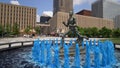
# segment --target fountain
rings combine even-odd
[[[80,53],[79,44],[76,44],[75,57],[74,61],[75,60],[74,62],[75,68],[80,68]]]
[[[39,39],[34,41],[34,45],[32,49],[32,54],[34,61],[40,61],[40,57],[39,59],[40,56],[40,52],[41,54],[40,49],[41,51],[40,46],[41,44],[39,43],[41,43]]]
[[[94,67],[96,68],[100,68],[100,50],[98,46],[95,46],[94,53],[94,58],[95,56],[94,60],[94,64],[95,66]]]
[[[86,41],[86,55],[85,59],[86,57],[85,68],[90,68],[90,47],[88,41]]]
[[[53,48],[54,52],[54,68],[60,68],[60,64],[59,61],[60,63],[59,56],[59,51],[58,40],[55,40],[55,43]]]
[[[89,40],[83,41],[83,38],[79,33],[77,29],[77,27],[75,19],[73,16],[73,12],[70,12],[68,22],[67,20],[67,25],[64,21],[63,23],[66,27],[70,27],[69,28],[68,32],[65,33],[61,39],[62,40],[55,39],[57,40],[39,40],[39,39],[34,41],[34,45],[32,49],[32,53],[33,59],[35,62],[39,63],[40,67],[45,68],[72,68],[70,67],[79,68],[102,68],[100,67],[107,68],[111,68],[116,62],[116,60],[114,54],[114,47],[112,42],[111,41],[107,41],[103,42],[94,40],[95,41],[90,40],[89,42]],[[66,42],[64,38],[65,38],[65,37],[71,30],[72,32],[72,33],[76,34],[78,39],[76,40],[71,40]],[[73,55],[72,56],[68,55],[70,54],[70,48],[73,48],[71,47],[75,47],[74,50],[75,48],[74,52],[75,51]],[[62,49],[62,47],[64,51],[63,53],[64,57],[60,57],[60,49]],[[83,55],[84,55],[85,56],[85,60],[82,60],[80,61],[80,56]],[[81,48],[80,45],[82,45],[83,52],[85,52],[84,54],[80,54],[81,50],[80,52]],[[82,61],[86,62],[81,64]],[[71,59],[71,57],[74,57],[74,59]],[[62,64],[61,61],[65,63]],[[81,58],[84,58],[83,56]],[[94,60],[93,61],[93,62],[90,61]],[[74,64],[69,64],[72,63]],[[92,56],[94,57],[91,57]]]
[[[34,45],[32,49],[32,53],[33,59],[35,62],[39,63],[39,66],[45,68],[71,68],[71,66],[74,66],[74,68],[99,68],[103,67],[104,68],[109,68],[107,67],[111,68],[116,62],[116,60],[114,54],[114,47],[112,42],[111,41],[107,41],[103,42],[99,41],[98,42],[94,40],[95,41],[90,41],[82,42],[82,45],[85,47],[81,49],[84,49],[85,51],[85,62],[84,64],[79,64],[82,62],[80,62],[80,47],[78,43],[72,44],[74,42],[72,42],[73,40],[68,42],[70,43],[68,44],[64,42],[63,46],[61,46],[61,42],[57,42],[60,40],[39,40],[39,39],[34,41]],[[70,50],[71,46],[74,46],[75,44],[75,55],[73,56],[74,58],[72,62],[71,61],[71,57],[69,55],[69,48]],[[61,47],[65,48],[64,49],[64,57],[61,57],[65,59],[63,60],[61,59],[59,55],[59,52]],[[60,63],[61,60],[65,62],[64,63]],[[92,62],[91,64],[91,60],[94,60],[93,64]],[[95,57],[92,58],[90,57],[91,55]],[[73,65],[70,65],[70,63],[73,63]],[[84,57],[81,57],[82,58],[84,58]],[[82,61],[84,61],[83,59]]]
[[[46,64],[47,66],[51,66],[52,64],[52,57],[51,53],[52,55],[51,50],[52,41],[50,40],[51,41],[47,42],[47,47],[46,45],[47,53],[47,59]]]
[[[69,65],[69,49],[68,45],[64,44],[64,68],[70,68]]]

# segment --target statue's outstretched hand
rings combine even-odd
[[[63,24],[67,27],[68,27],[67,23],[66,25],[64,21]]]

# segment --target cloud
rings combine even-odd
[[[98,0],[87,0],[89,4],[91,4],[96,1]],[[120,1],[120,0],[105,0],[107,1],[118,2]]]
[[[20,3],[16,0],[11,0],[10,2],[11,4],[20,5]]]
[[[53,12],[51,11],[43,11],[42,16],[48,16],[53,17]]]
[[[107,1],[119,2],[120,0],[109,0]]]
[[[87,0],[89,4],[91,4],[96,1],[98,0]]]
[[[86,0],[73,0],[73,4],[74,6],[83,4],[88,1]]]
[[[40,16],[38,15],[36,15],[36,22],[40,22]]]
[[[85,3],[91,4],[96,1],[98,0],[73,0],[73,4],[74,6],[81,5]],[[120,0],[106,0],[108,1],[112,1],[116,2],[120,1]]]
[[[87,3],[91,4],[97,0],[73,0],[73,4],[74,6],[81,5],[85,3]]]
[[[115,2],[120,0],[107,0],[110,1],[115,1]]]

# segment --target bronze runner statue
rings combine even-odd
[[[64,21],[63,24],[70,29],[69,30],[69,31],[65,33],[62,37],[63,43],[64,41],[64,39],[67,34],[71,31],[72,33],[76,34],[78,39],[77,38],[77,42],[80,44],[83,40],[83,38],[85,38],[80,35],[78,30],[77,29],[76,21],[74,17],[73,16],[73,11],[70,11],[69,16],[69,20],[68,18],[67,25]]]

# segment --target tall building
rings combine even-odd
[[[73,0],[53,0],[53,14],[57,13],[58,11],[63,12],[69,12],[73,10]]]
[[[92,4],[92,15],[96,17],[104,18],[109,19],[113,19],[116,17],[114,16],[120,15],[120,7],[119,9],[120,5],[120,4],[114,1],[110,0],[98,0]]]
[[[117,15],[114,19],[115,24],[115,28],[119,28],[120,30],[120,15]]]
[[[24,6],[16,5],[1,3],[0,4],[0,24],[4,26],[5,27],[8,25],[10,25],[12,31],[12,25],[13,27],[14,23],[17,23],[19,26],[21,31],[22,30],[23,30],[29,26],[32,28],[34,28],[36,21],[36,8]]]

